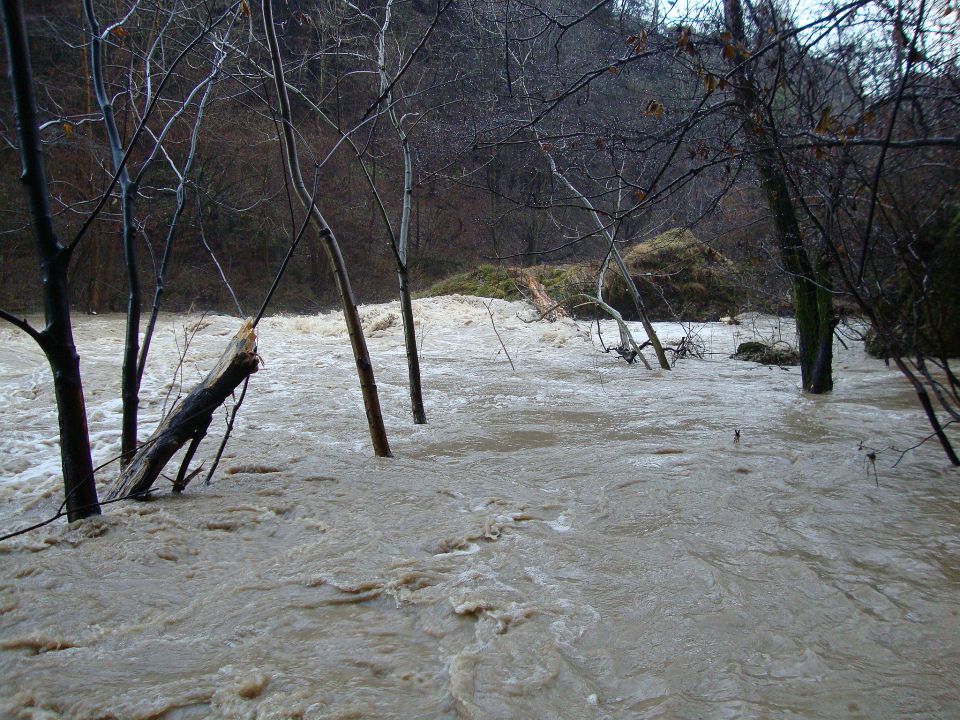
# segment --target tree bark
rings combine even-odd
[[[30,332],[45,353],[53,374],[58,416],[62,468],[68,517],[70,522],[100,513],[91,454],[79,360],[72,333],[67,272],[71,253],[57,239],[51,218],[41,141],[39,132],[26,28],[20,0],[2,0],[2,13],[22,169],[21,178],[33,227],[40,267],[46,326],[41,332]]]
[[[108,491],[107,498],[138,497],[147,493],[167,463],[182,446],[189,442],[193,451],[206,432],[215,411],[249,375],[257,371],[259,363],[256,347],[256,335],[252,321],[248,319],[230,342],[215,366],[198,386],[193,388],[185,398],[177,403],[146,442],[145,441]],[[183,468],[177,479],[182,481],[186,468]]]
[[[531,273],[524,273],[524,282],[530,294],[530,299],[533,304],[542,318],[546,319],[551,322],[568,317],[568,314],[564,308],[553,300],[547,293],[545,287]]]
[[[398,271],[401,311],[407,360],[410,396],[412,413],[415,424],[427,424],[423,400],[420,367],[413,313],[411,294],[409,286],[408,269],[406,265],[398,265]]]
[[[757,91],[756,86],[738,52],[730,58],[738,111],[748,145],[753,154],[754,160],[774,223],[782,261],[792,280],[802,383],[804,390],[817,394],[829,392],[833,389],[832,370],[833,334],[836,322],[828,276],[811,261],[803,242],[795,204],[790,194],[788,183],[773,144],[771,129],[760,122],[766,111]],[[746,40],[741,0],[724,0],[725,23],[736,49],[745,52]]]

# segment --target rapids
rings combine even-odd
[[[428,426],[410,423],[400,320],[396,303],[362,309],[395,459],[372,457],[345,328],[338,314],[269,318],[260,325],[261,370],[254,376],[231,443],[210,487],[197,478],[184,495],[110,505],[102,517],[67,526],[62,521],[0,544],[0,718],[234,719],[341,718],[960,718],[960,480],[933,443],[896,458],[928,432],[907,383],[856,345],[837,347],[836,391],[826,398],[803,395],[797,372],[728,359],[738,341],[792,330],[763,317],[742,326],[695,325],[712,354],[680,362],[673,371],[649,370],[598,352],[596,335],[572,322],[524,323],[533,313],[523,304],[492,301],[492,313],[515,370],[497,339],[484,300],[457,296],[416,301]],[[53,514],[61,502],[55,416],[47,366],[27,336],[6,326],[0,332],[0,523],[6,532]],[[200,379],[240,323],[234,317],[162,318],[141,396],[143,438],[177,394]],[[96,464],[118,452],[121,318],[101,316],[76,318]],[[195,460],[209,463],[223,426],[221,419]],[[685,328],[661,323],[662,340],[677,340]],[[198,327],[178,373],[185,332]],[[880,450],[874,467],[859,444]]]

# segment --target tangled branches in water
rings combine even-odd
[[[690,358],[703,359],[706,353],[706,346],[701,336],[693,330],[688,329],[688,333],[675,343],[667,346],[664,349],[668,352],[672,353],[672,367],[680,360]]]

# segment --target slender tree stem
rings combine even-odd
[[[337,240],[322,214],[313,202],[302,177],[288,94],[283,72],[282,61],[273,21],[272,0],[264,0],[263,5],[264,30],[268,40],[283,131],[283,146],[288,172],[299,198],[308,211],[312,222],[320,237],[334,272],[357,369],[373,448],[376,456],[392,456],[384,426],[374,374],[356,303],[343,257]]]

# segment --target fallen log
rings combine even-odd
[[[544,286],[536,277],[529,273],[525,273],[524,281],[530,294],[530,299],[540,315],[540,319],[546,319],[551,322],[568,317],[566,310],[562,306],[562,304],[554,302],[548,295]]]
[[[190,457],[204,436],[214,413],[244,380],[258,369],[260,360],[256,350],[256,333],[251,320],[247,319],[228,345],[215,366],[200,383],[190,391],[186,397],[176,403],[148,440],[140,446],[133,458],[109,489],[106,498],[141,497],[147,493],[167,463],[181,447],[190,442]],[[182,483],[184,467],[177,479]]]

